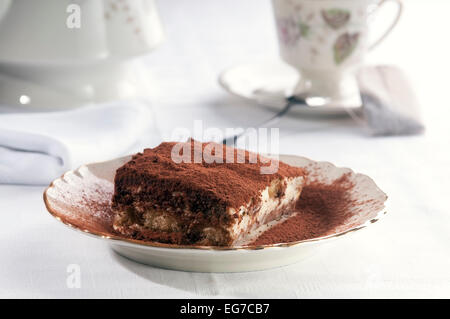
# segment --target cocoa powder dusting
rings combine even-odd
[[[350,197],[349,191],[354,185],[349,179],[349,175],[345,174],[340,178],[329,184],[325,184],[314,181],[304,187],[300,198],[296,206],[297,214],[282,223],[277,225],[266,231],[254,241],[251,245],[266,245],[280,243],[286,243],[304,240],[332,234],[334,229],[338,226],[342,225],[351,215],[349,208],[353,201]]]
[[[182,191],[184,200],[180,202],[180,208],[184,208],[187,201],[192,201],[197,211],[212,211],[213,207],[207,206],[211,203],[215,206],[233,207],[237,208],[247,203],[250,199],[259,197],[259,193],[269,185],[272,180],[305,175],[303,169],[291,166],[273,159],[266,163],[261,155],[211,142],[205,143],[192,140],[184,143],[165,142],[152,149],[145,149],[143,153],[138,153],[127,163],[117,170],[115,178],[115,192],[113,200],[114,204],[122,202],[127,205],[130,200],[127,188],[131,186],[141,187],[149,197],[142,200],[162,207],[166,206],[172,207],[177,205],[172,196],[173,192]],[[184,147],[191,152],[190,160],[186,162],[175,163],[173,159],[173,151],[177,145],[182,150],[175,155],[183,154]],[[274,162],[278,168],[271,174],[261,174],[261,167],[271,166]],[[200,162],[195,162],[197,151],[200,156]],[[227,162],[227,155],[231,153],[231,162]],[[241,156],[243,162],[239,162],[238,156]],[[221,152],[216,155],[215,150],[219,150]],[[253,155],[255,162],[251,161]],[[211,151],[206,151],[207,146]]]

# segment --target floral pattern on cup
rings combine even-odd
[[[277,19],[276,21],[279,37],[283,44],[289,46],[293,46],[303,37],[308,37],[310,30],[310,26],[304,23],[300,20],[294,18],[293,16],[289,18]]]
[[[338,37],[333,47],[334,53],[334,59],[336,64],[340,64],[350,56],[355,49],[358,43],[360,33],[354,33],[352,34],[348,33],[344,33]]]
[[[336,8],[332,8],[332,9],[321,10],[321,14],[323,19],[326,23],[329,26],[334,29],[338,29],[343,27],[344,26],[350,21],[351,15],[350,11],[348,10]]]
[[[319,63],[340,66],[355,52],[360,42],[364,41],[364,35],[359,29],[359,25],[363,29],[365,25],[360,22],[361,17],[358,16],[357,12],[346,8],[338,7],[327,7],[319,6],[309,10],[293,7],[294,12],[287,15],[276,15],[276,23],[279,41],[286,50],[291,51],[298,49],[299,42],[307,39],[307,43],[303,43],[302,48],[302,60],[315,64]],[[298,59],[296,56],[292,59]]]

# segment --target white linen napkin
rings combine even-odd
[[[95,106],[91,105],[73,110],[39,113],[0,114],[0,184],[19,184],[40,185],[47,184],[67,170],[74,168],[84,163],[107,160],[127,153],[139,139],[145,134],[152,122],[152,114],[147,105],[136,101],[122,101],[109,104]]]

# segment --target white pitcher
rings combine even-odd
[[[34,95],[24,100],[31,104],[57,104],[72,99],[71,104],[120,98],[129,98],[135,94],[128,78],[131,72],[127,62],[130,58],[148,53],[162,41],[163,34],[154,0],[0,0],[0,103],[17,104],[22,95]],[[19,92],[19,88],[25,88],[24,92]]]
[[[162,32],[153,0],[41,0],[37,1],[23,0],[0,0],[0,62],[25,62],[30,63],[72,61],[84,61],[117,57],[123,58],[146,53],[157,46],[162,41]],[[75,27],[69,23],[72,15],[77,14],[77,6],[80,14],[80,25]]]

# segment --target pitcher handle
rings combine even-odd
[[[383,5],[388,2],[392,2],[396,3],[397,7],[397,13],[395,18],[388,28],[374,43],[369,46],[369,50],[372,50],[380,44],[391,32],[398,23],[403,11],[403,5],[401,1],[399,0],[383,0],[379,3],[378,8],[379,8]]]

